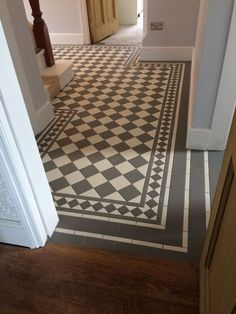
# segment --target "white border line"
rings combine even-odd
[[[206,229],[207,229],[210,217],[211,209],[210,189],[209,169],[209,156],[208,151],[205,151],[204,154],[204,173],[205,191],[205,201],[206,219]]]
[[[176,115],[175,119],[173,132],[171,145],[169,161],[168,172],[166,183],[165,191],[162,214],[161,225],[164,226],[166,225],[168,207],[170,191],[171,180],[173,167],[175,148],[177,136],[177,131],[179,119],[180,107],[183,89],[184,76],[185,70],[185,63],[183,66],[183,70],[180,83],[179,90],[178,98],[177,102]],[[158,210],[157,213],[158,215]]]

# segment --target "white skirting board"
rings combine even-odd
[[[191,61],[192,57],[193,47],[142,47],[141,49],[140,56],[140,60],[143,61]]]
[[[53,44],[62,44],[64,45],[69,44],[73,45],[84,44],[84,37],[82,33],[50,33],[50,37],[52,45]]]
[[[37,113],[38,123],[38,129],[33,131],[35,134],[39,134],[53,119],[54,117],[53,108],[50,101],[44,105]]]
[[[208,150],[208,146],[210,134],[210,130],[208,129],[199,128],[195,128],[189,127],[187,133],[187,140],[186,147],[187,149],[198,150]]]

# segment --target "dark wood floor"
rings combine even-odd
[[[161,314],[170,313],[191,314],[198,313],[198,266],[182,262],[167,261],[153,258],[146,258],[115,253],[82,249],[75,247],[52,244],[50,243],[44,248],[37,250],[32,250],[0,245],[0,313],[40,313],[52,313],[101,314]]]

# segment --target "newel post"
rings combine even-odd
[[[39,0],[29,0],[32,11],[32,16],[34,17],[33,26],[33,31],[37,48],[44,49],[45,51],[45,58],[47,66],[53,66],[55,63],[52,48],[48,30],[47,25],[46,25],[44,20],[42,17],[42,13],[40,9],[40,5]]]

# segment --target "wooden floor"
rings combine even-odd
[[[95,251],[54,244],[49,244],[44,248],[37,250],[32,250],[0,245],[0,313],[37,313],[41,314],[45,313],[108,314],[148,314],[183,313],[191,314],[198,313],[198,269],[196,265],[152,258],[146,258],[102,251]]]

